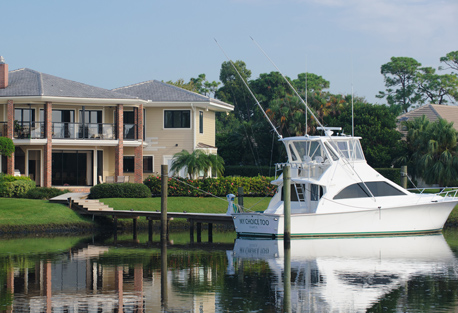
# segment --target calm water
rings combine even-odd
[[[260,240],[236,239],[234,233],[213,233],[213,242],[189,243],[189,233],[171,233],[168,246],[161,246],[156,235],[150,243],[147,234],[141,235],[134,241],[131,234],[118,235],[116,239],[101,236],[0,239],[0,312],[242,312],[457,312],[458,305],[458,231],[449,229],[442,235],[372,238],[321,239],[293,240],[290,249],[285,251],[282,240]],[[204,233],[201,241],[207,241]]]

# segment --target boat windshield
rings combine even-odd
[[[346,159],[350,161],[361,161],[365,160],[360,143],[359,138],[352,138],[336,139],[332,138],[334,139],[328,141],[331,146],[338,152],[339,156]]]
[[[288,144],[290,157],[291,162],[304,163],[316,162],[317,163],[329,163],[329,158],[323,145],[321,141],[317,140],[318,141],[292,141]]]

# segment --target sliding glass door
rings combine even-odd
[[[63,150],[53,150],[52,157],[52,185],[57,186],[88,186],[92,185],[93,175],[93,151]]]

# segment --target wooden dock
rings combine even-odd
[[[133,219],[133,226],[134,238],[136,237],[137,229],[137,222],[139,217],[145,217],[148,222],[148,228],[150,236],[152,236],[153,221],[161,221],[161,211],[139,211],[115,210],[102,203],[97,200],[79,199],[74,199],[70,197],[67,200],[69,207],[74,210],[83,215],[102,216],[107,216],[112,218],[114,223],[114,229],[117,230],[117,219]],[[218,224],[233,225],[232,217],[226,214],[204,213],[170,212],[167,212],[167,220],[169,221],[175,219],[186,219],[190,224],[190,237],[192,242],[194,239],[194,226],[196,226],[197,234],[197,242],[201,242],[201,238],[202,224],[205,223],[208,225],[208,236],[209,242],[212,242],[212,236],[213,224]]]

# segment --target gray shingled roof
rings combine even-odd
[[[24,68],[9,72],[8,86],[4,89],[0,89],[0,97],[42,96],[59,97],[90,98],[119,99],[136,99],[137,97],[128,95],[123,93],[119,93],[109,90],[61,78],[29,69]]]
[[[398,121],[412,120],[415,118],[425,115],[429,121],[433,122],[439,119],[444,119],[448,122],[454,122],[454,128],[458,131],[458,106],[430,104],[426,105],[420,107],[416,109],[403,114],[397,117]]]
[[[155,102],[212,102],[228,106],[230,106],[230,104],[193,92],[156,80],[148,81],[128,86],[113,89],[113,91],[133,96],[136,96],[144,100],[149,100]]]

